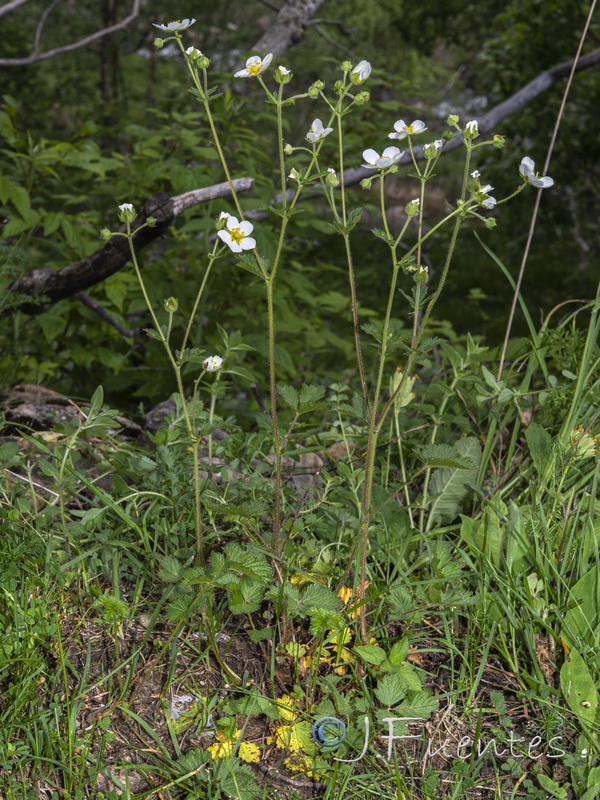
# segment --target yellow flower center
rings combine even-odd
[[[253,75],[254,75],[258,74],[261,68],[262,64],[261,62],[258,63],[253,65],[247,68],[249,73]]]
[[[414,133],[414,129],[413,125],[406,125],[404,129],[407,133],[412,134]]]
[[[230,233],[232,241],[238,244],[244,239],[244,235],[239,228],[235,228],[230,231]]]

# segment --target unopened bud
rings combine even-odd
[[[163,39],[158,37],[154,39],[153,43],[156,48],[159,49],[163,47],[165,43]]]
[[[352,64],[348,61],[344,61],[340,66],[343,72],[349,72],[352,68]]]
[[[417,216],[419,213],[419,208],[420,202],[419,197],[410,202],[405,206],[405,213],[410,217]]]
[[[479,136],[478,123],[476,120],[472,120],[467,123],[463,134],[464,138],[473,139]]]
[[[202,55],[199,59],[197,63],[199,68],[202,69],[207,69],[210,65],[211,62],[209,58],[203,55]]]
[[[496,227],[497,223],[495,219],[490,217],[491,218],[487,218],[485,223],[487,229],[492,229]]]
[[[503,148],[505,143],[505,137],[500,135],[494,135],[492,142],[494,147],[498,148],[499,149]]]
[[[190,61],[194,63],[198,61],[203,55],[200,50],[192,46],[191,46],[186,49],[185,53],[188,57]]]
[[[447,119],[446,124],[450,126],[454,126],[458,123],[459,119],[459,116],[454,114],[450,114]]]
[[[174,297],[170,297],[164,301],[164,308],[166,312],[172,313],[176,312],[178,308],[178,299]]]
[[[157,222],[156,218],[152,217],[148,217],[146,220],[146,223],[148,227],[153,228],[156,226]]]
[[[339,180],[333,168],[327,168],[327,174],[325,180],[326,184],[332,187],[337,187],[339,184]]]
[[[111,237],[111,231],[107,228],[103,228],[100,232],[100,236],[103,240],[108,241]]]
[[[284,84],[288,83],[292,79],[293,75],[291,71],[283,66],[279,66],[275,72],[274,76],[277,83]]]
[[[427,283],[428,277],[428,266],[420,266],[417,272],[413,276],[416,283],[423,284]]]
[[[360,181],[360,184],[361,188],[366,189],[370,189],[372,184],[372,180],[368,178],[365,178]]]
[[[358,93],[355,98],[355,102],[357,105],[361,105],[366,103],[369,101],[370,97],[370,93],[366,91],[361,91],[363,92]]]
[[[130,203],[124,203],[119,206],[119,217],[120,221],[125,222],[132,222],[136,219],[136,214],[134,206]]]
[[[345,90],[344,87],[343,82],[339,80],[335,82],[334,87],[334,92],[339,95],[343,94]]]
[[[284,146],[283,151],[285,155],[291,155],[294,151],[294,147],[289,143]]]
[[[453,140],[454,136],[453,132],[449,130],[445,130],[442,135],[443,140],[448,141]]]

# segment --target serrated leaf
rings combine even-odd
[[[299,402],[301,406],[308,403],[315,403],[321,400],[326,392],[325,387],[319,385],[303,384],[300,389],[299,396]]]
[[[338,596],[328,588],[319,584],[311,584],[301,593],[301,600],[304,605],[308,607],[318,607],[327,610],[338,611],[341,607],[341,601]]]
[[[294,387],[287,385],[278,385],[277,388],[280,395],[285,401],[285,402],[295,410],[299,409],[298,408],[299,402],[299,396],[298,392]]]
[[[424,691],[417,691],[410,699],[402,703],[393,710],[398,716],[422,719],[427,719],[438,710],[438,704],[435,698],[429,695]]]
[[[371,233],[376,237],[386,242],[389,246],[393,246],[393,238],[387,234],[384,230],[380,229],[371,229]]]
[[[375,691],[376,696],[383,706],[390,708],[403,700],[406,694],[406,683],[397,673],[387,675],[378,681]]]
[[[173,556],[156,556],[158,563],[159,561],[158,577],[165,582],[170,583],[175,583],[182,577],[184,570],[184,565],[177,559]]]
[[[346,232],[349,233],[357,224],[359,222],[362,215],[363,209],[362,207],[356,207],[358,208],[351,209],[348,215],[347,219]]]
[[[236,260],[238,265],[253,274],[264,279],[264,276],[254,256],[244,253],[237,254]]]

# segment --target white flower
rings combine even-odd
[[[222,366],[223,360],[220,356],[215,355],[210,357],[203,362],[203,369],[207,371],[217,371]]]
[[[323,139],[330,133],[333,131],[333,128],[324,128],[323,124],[321,120],[317,118],[312,122],[311,126],[311,130],[306,134],[306,138],[311,142],[315,143]]]
[[[327,168],[327,172],[335,175],[335,169],[333,168]]]
[[[133,212],[134,208],[133,204],[129,203],[124,203],[120,205],[119,206],[119,211],[123,212],[127,211],[129,212]]]
[[[422,120],[416,120],[410,124],[405,123],[405,121],[401,119],[394,123],[395,132],[388,135],[389,138],[396,139],[402,139],[409,135],[415,135],[424,132],[427,128]]]
[[[471,177],[476,180],[480,177],[480,173],[479,170],[475,170],[471,173]]]
[[[288,178],[292,179],[293,180],[299,180],[301,176],[299,171],[295,168],[292,168],[288,176]]]
[[[164,31],[177,31],[186,29],[196,22],[195,18],[190,20],[186,18],[182,20],[178,20],[170,22],[166,25],[153,23],[153,27],[154,26]]]
[[[497,201],[494,197],[489,196],[489,192],[493,191],[493,186],[487,185],[482,187],[479,191],[480,194],[486,195],[485,199],[481,203],[484,208],[488,209],[492,209],[496,205]]]
[[[258,56],[251,56],[246,62],[246,68],[234,73],[234,77],[240,77],[244,78],[251,77],[256,77],[265,71],[271,63],[273,56],[271,52],[262,59]]]
[[[549,188],[554,184],[554,180],[551,177],[547,176],[539,178],[537,173],[534,172],[535,164],[533,160],[528,157],[524,157],[521,162],[519,169],[520,174],[525,178],[526,182],[538,188]]]
[[[290,74],[291,72],[292,71],[288,69],[281,65],[278,68],[278,70],[281,74],[285,76]]]
[[[385,169],[398,161],[404,153],[396,147],[387,147],[380,157],[377,152],[372,149],[368,149],[363,152],[363,158],[365,163],[361,166],[372,169]]]
[[[444,144],[444,140],[442,139],[438,139],[433,142],[434,147],[435,147],[438,151],[442,149]]]
[[[244,220],[239,222],[237,218],[229,214],[225,224],[225,229],[218,230],[217,234],[230,248],[234,252],[240,252],[256,248],[256,240],[249,235],[253,229],[253,225],[249,222]],[[220,219],[224,218],[222,212]]]
[[[136,212],[134,206],[130,203],[124,203],[119,206],[119,218],[121,222],[131,223],[135,220],[136,216]]]
[[[478,123],[476,120],[472,120],[467,122],[465,128],[465,135],[469,138],[474,138],[479,135],[478,127]]]
[[[218,221],[220,221],[224,219],[228,219],[231,215],[228,212],[222,211],[219,216]]]
[[[366,60],[362,60],[351,70],[350,77],[351,81],[355,84],[360,84],[367,80],[371,73],[372,67],[370,63]]]

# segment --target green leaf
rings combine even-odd
[[[468,458],[462,457],[459,450],[455,447],[445,444],[431,444],[425,446],[420,449],[419,456],[428,466],[440,468],[445,467],[457,469],[474,469],[475,463],[472,458]]]
[[[541,787],[546,791],[550,793],[549,798],[559,798],[559,800],[567,800],[567,790],[562,787],[549,777],[542,773],[539,773],[537,777]]]
[[[388,674],[379,681],[375,690],[375,694],[378,700],[385,706],[389,708],[403,700],[406,694],[406,683],[399,675],[395,674]]]
[[[600,625],[600,564],[596,564],[593,568],[586,573],[569,591],[568,610],[564,617],[564,623],[562,633],[564,639],[570,647],[576,646],[581,643],[591,647],[596,646]]]
[[[277,388],[278,392],[288,405],[292,407],[294,410],[298,410],[299,400],[299,396],[298,392],[294,387],[287,385],[278,385]]]
[[[258,277],[265,278],[256,260],[255,256],[246,253],[237,254],[237,264]]]
[[[563,665],[560,672],[560,684],[562,693],[570,708],[580,719],[590,722],[595,721],[598,705],[598,693],[588,668],[583,658],[575,649],[571,649],[569,656]]]
[[[457,467],[444,467],[433,473],[430,485],[430,491],[433,498],[430,504],[427,528],[429,530],[433,525],[438,524],[444,525],[454,520],[462,506],[462,502],[469,492],[470,486],[476,482],[481,455],[481,448],[478,440],[473,437],[467,437],[458,441],[455,447],[458,451],[460,457],[472,460],[474,466],[469,469],[463,466]]]
[[[526,438],[536,471],[541,476],[545,473],[547,466],[552,455],[552,437],[547,431],[535,422],[531,422],[525,432]]]
[[[358,646],[354,648],[355,651],[362,660],[369,664],[377,666],[381,665],[386,659],[386,654],[384,650],[377,645],[366,645],[362,646]]]
[[[402,703],[394,709],[394,713],[404,717],[412,717],[422,719],[427,719],[438,710],[438,704],[435,698],[431,696],[425,691],[417,691],[410,700]]]

